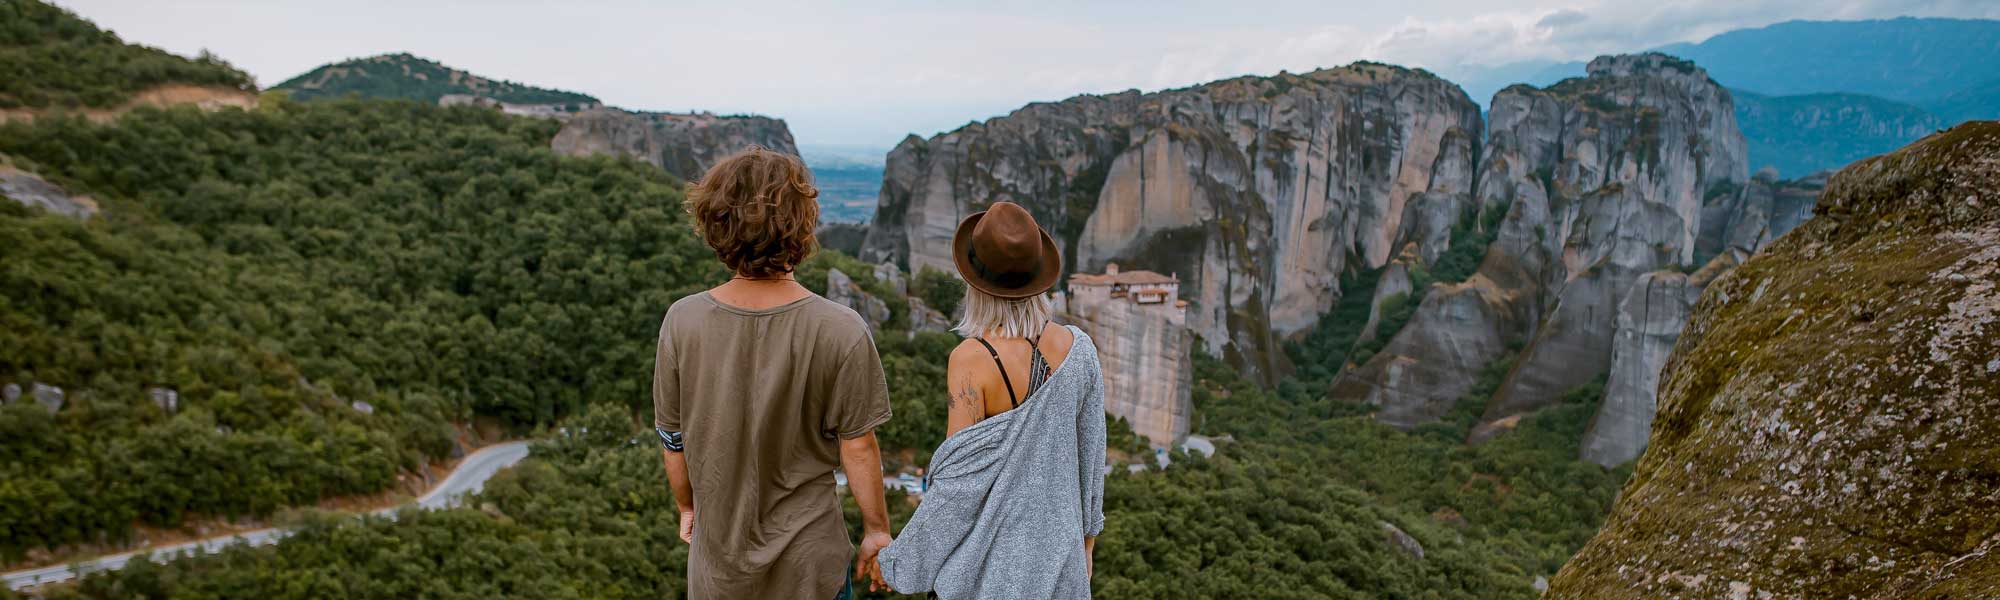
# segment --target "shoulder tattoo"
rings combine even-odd
[[[961,406],[968,410],[978,411],[982,409],[978,390],[971,386],[966,386],[952,393],[952,402],[954,406]]]

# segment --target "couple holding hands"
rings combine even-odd
[[[1094,544],[1103,527],[1102,500],[1106,464],[1103,389],[1095,346],[1081,330],[1055,324],[1049,293],[1063,264],[1053,238],[1019,205],[1001,201],[964,219],[953,237],[952,256],[968,287],[957,332],[966,338],[950,355],[944,401],[949,403],[946,441],[934,452],[924,501],[899,535],[892,540],[885,502],[880,454],[873,430],[891,418],[887,386],[869,326],[854,311],[812,293],[795,281],[792,270],[814,251],[818,209],[811,173],[798,157],[754,147],[719,161],[690,190],[687,208],[701,236],[733,274],[729,282],[679,300],[667,311],[659,335],[653,387],[655,423],[680,516],[680,537],[690,545],[688,591],[693,600],[752,598],[851,598],[854,577],[868,578],[870,587],[947,598],[1089,598]],[[832,474],[843,468],[865,525],[858,552],[847,538]]]

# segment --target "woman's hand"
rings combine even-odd
[[[694,512],[691,510],[681,510],[679,524],[679,537],[685,543],[692,544],[692,531],[694,524]]]
[[[1097,538],[1093,536],[1084,538],[1084,553],[1086,557],[1086,580],[1094,579],[1094,549]]]
[[[855,568],[855,579],[869,579],[868,591],[878,591],[893,591],[883,580],[878,557],[880,551],[893,543],[889,533],[880,531],[865,533],[859,546]]]

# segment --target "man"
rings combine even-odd
[[[873,430],[891,418],[886,383],[868,325],[854,311],[813,294],[796,281],[792,270],[816,248],[817,192],[803,163],[796,157],[754,147],[718,161],[690,191],[687,206],[700,234],[735,276],[724,284],[676,302],[666,313],[659,336],[654,381],[656,428],[662,441],[665,468],[680,510],[680,537],[691,546],[687,584],[692,599],[791,598],[848,598],[853,592],[845,562],[853,551],[844,528],[833,475],[836,465],[844,468],[865,527],[852,574],[879,586],[878,552],[890,542],[879,451]]]

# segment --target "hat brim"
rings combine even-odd
[[[1030,297],[1046,292],[1053,287],[1060,277],[1062,261],[1060,251],[1046,229],[1038,227],[1042,245],[1041,261],[1033,278],[1024,284],[1012,287],[996,283],[979,275],[978,271],[970,263],[970,246],[973,228],[988,213],[981,211],[965,218],[955,231],[952,242],[952,258],[961,277],[969,286],[993,296],[1005,299],[1018,299]]]

